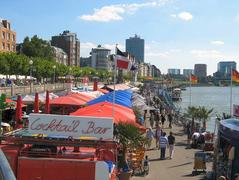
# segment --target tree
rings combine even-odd
[[[199,112],[197,107],[193,106],[188,106],[188,107],[186,111],[186,116],[188,116],[192,118],[191,129],[191,133],[194,133],[195,129],[195,119],[197,119],[199,115]]]
[[[210,115],[213,111],[213,109],[207,109],[206,107],[202,106],[203,107],[199,106],[198,111],[198,118],[203,121],[203,129],[206,129],[206,123],[210,116]]]
[[[23,42],[22,51],[22,53],[29,57],[39,57],[44,58],[50,60],[54,59],[53,58],[53,50],[49,43],[46,41],[42,39],[37,37],[37,35],[34,35],[31,39],[28,37],[25,38]]]

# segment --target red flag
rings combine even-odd
[[[239,72],[235,70],[232,70],[232,76],[231,74],[232,81],[239,82]]]
[[[116,67],[123,69],[127,69],[130,70],[131,66],[130,60],[126,57],[118,55],[115,56]]]
[[[34,109],[34,113],[39,113],[39,96],[37,92],[35,94]]]
[[[197,76],[191,74],[190,76],[190,80],[191,82],[196,84],[198,81],[198,80]]]
[[[45,114],[49,114],[50,112],[50,101],[49,103],[50,100],[49,95],[49,91],[46,91],[46,95],[45,108]]]
[[[15,116],[16,124],[16,128],[22,128],[22,124],[20,122],[22,119],[22,98],[19,94],[18,96],[17,101],[16,113]]]

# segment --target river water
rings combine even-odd
[[[215,119],[217,114],[221,116],[223,112],[230,114],[230,96],[231,88],[229,87],[191,87],[191,105],[194,106],[204,106],[209,109],[213,108],[214,109],[212,113],[211,117],[207,124],[207,130],[211,131],[212,132],[214,131],[215,123]],[[190,104],[190,89],[189,87],[185,90],[187,91],[182,91],[181,98],[182,96],[182,101],[176,103],[176,106],[181,108],[181,112],[185,111],[185,110]],[[232,90],[232,104],[236,104],[239,105],[239,87],[233,87]]]

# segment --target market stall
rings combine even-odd
[[[218,137],[216,147],[214,153],[215,153],[214,166],[215,176],[218,177],[222,175],[226,176],[229,180],[234,180],[233,175],[234,177],[234,174],[239,172],[239,120],[237,119],[226,119],[228,120],[224,120],[220,121],[218,132]]]

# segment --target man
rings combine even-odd
[[[169,148],[170,158],[171,160],[173,158],[174,148],[175,141],[175,137],[174,137],[172,132],[170,132],[170,135],[168,137]]]
[[[158,148],[160,139],[162,132],[162,130],[160,126],[158,125],[156,126],[155,135],[156,149]]]
[[[160,151],[161,149],[160,158],[161,160],[165,160],[165,156],[166,148],[168,145],[168,137],[167,139],[166,134],[164,131],[162,136],[160,136]]]
[[[234,176],[235,180],[239,180],[239,173],[235,173]]]

